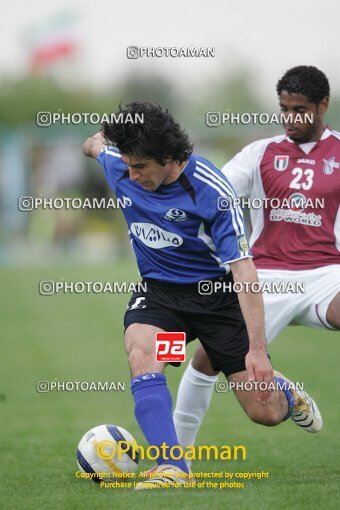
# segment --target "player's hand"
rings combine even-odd
[[[100,131],[94,135],[86,140],[83,146],[83,153],[87,156],[96,159],[104,147],[105,145],[105,139],[103,133]]]
[[[268,388],[263,390],[259,389],[256,390],[256,399],[264,404],[268,401],[270,397],[272,392],[269,388],[269,384],[272,382],[273,376],[273,369],[268,357],[265,349],[250,349],[246,356],[245,361],[248,377],[248,381],[253,382],[264,382],[264,386]]]

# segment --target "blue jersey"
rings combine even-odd
[[[96,158],[103,167],[107,181],[121,203],[125,205],[123,212],[129,228],[129,234],[136,256],[140,275],[145,278],[155,279],[159,281],[180,284],[191,284],[202,280],[218,278],[230,270],[228,263],[251,256],[246,237],[242,212],[239,206],[232,203],[235,193],[233,188],[222,172],[206,159],[196,155],[191,155],[184,169],[176,181],[167,185],[162,185],[155,191],[145,191],[140,184],[129,179],[128,167],[122,160],[119,152],[115,147],[107,146]]]

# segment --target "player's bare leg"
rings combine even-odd
[[[257,423],[269,426],[273,426],[278,424],[284,420],[288,413],[288,403],[285,394],[281,391],[273,391],[268,401],[264,403],[259,400],[260,390],[256,390],[256,383],[253,389],[249,390],[235,389],[233,390],[241,406],[251,420]],[[243,371],[231,375],[227,378],[229,383],[238,383],[242,388],[242,384],[247,389],[248,376],[247,371]]]
[[[194,369],[208,376],[214,376],[218,375],[218,372],[215,372],[212,367],[209,359],[202,345],[200,343],[199,345],[195,351],[194,356],[192,360],[192,365]]]
[[[273,391],[270,398],[264,403],[260,401],[259,390],[253,390],[247,391],[240,389],[233,389],[241,405],[251,420],[257,423],[269,426],[277,425],[289,417],[299,426],[312,433],[319,432],[322,428],[323,424],[321,415],[315,402],[306,392],[298,388],[292,389],[293,383],[279,372],[274,371],[274,380],[283,390],[278,389]],[[227,381],[245,384],[248,380],[247,371],[232,374]]]
[[[174,416],[174,420],[179,441],[183,447],[194,443],[198,431],[205,413],[209,406],[215,386],[217,373],[213,370],[209,359],[203,347],[199,345],[190,364],[187,368],[182,378],[178,393]],[[273,391],[269,402],[263,404],[257,401],[259,396],[256,391],[239,391],[235,392],[240,404],[251,420],[257,423],[268,426],[279,425],[288,415],[288,400],[283,391]],[[316,432],[322,429],[322,418],[315,403],[307,393],[302,391],[293,391],[294,406],[290,417],[295,423],[309,432]],[[228,376],[228,381],[244,383],[248,381],[247,371]],[[292,382],[280,373],[274,371],[274,375],[288,383]]]
[[[161,328],[145,324],[133,323],[126,329],[125,338],[125,345],[128,356],[132,376],[131,389],[135,404],[135,416],[142,431],[150,445],[160,448],[165,443],[169,449],[179,445],[172,416],[172,399],[163,374],[165,364],[155,360],[156,344],[156,332],[163,331]],[[157,466],[147,479],[137,484],[136,490],[160,488],[169,484],[174,486],[184,484],[189,477],[188,470],[184,459],[169,459],[169,455],[160,455],[157,461]]]
[[[336,329],[340,329],[340,291],[333,299],[330,303],[327,311],[326,318],[330,325]]]
[[[157,362],[155,358],[155,342],[156,332],[164,331],[158,327],[146,324],[139,324],[135,323],[128,327],[125,333],[125,346],[128,357],[132,378],[142,374],[156,372],[163,373],[165,368],[165,363]]]

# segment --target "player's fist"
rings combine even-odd
[[[259,384],[254,384],[254,388],[256,389],[257,399],[264,403],[269,399],[271,392],[268,385],[272,382],[273,374],[273,369],[268,357],[267,353],[265,349],[250,349],[245,359],[246,368],[248,377],[248,381],[256,383],[263,383],[258,390]]]

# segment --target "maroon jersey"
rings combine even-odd
[[[340,133],[326,128],[320,141],[301,144],[295,143],[284,135],[255,142],[246,147],[221,169],[234,187],[239,196],[248,197],[253,205],[251,212],[252,233],[250,241],[256,267],[263,269],[285,269],[289,270],[308,269],[340,263]]]

